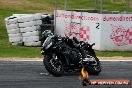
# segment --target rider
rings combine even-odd
[[[65,37],[61,37],[64,39],[66,44],[73,48],[76,48],[80,50],[80,46],[79,42],[76,37],[73,37],[72,39],[67,36]],[[53,32],[52,34],[51,30],[45,30],[42,34],[42,39],[41,37],[42,44],[48,36],[53,36]],[[55,38],[59,37],[56,35],[55,35],[54,34]]]
[[[79,42],[76,37],[73,37],[71,40],[67,35],[65,38],[66,41],[65,41],[67,45],[71,46],[73,48],[78,48],[79,50],[80,47]]]

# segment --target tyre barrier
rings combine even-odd
[[[18,18],[18,22],[22,23],[27,22],[34,21],[34,17],[31,15],[27,15],[29,16],[22,16]]]
[[[9,38],[15,38],[23,36],[20,34],[22,33],[17,33],[15,34],[8,34]]]
[[[39,39],[39,36],[32,36],[28,37],[23,37],[23,41],[24,43],[27,42],[32,42],[39,41],[40,37]]]
[[[43,21],[42,23],[42,18],[44,18],[48,16],[50,14],[35,13],[37,14],[13,14],[12,16],[5,18],[5,22],[7,31],[9,38],[9,42],[13,43],[11,44],[13,45],[24,44],[26,46],[39,46],[41,45],[41,41],[39,40],[40,38],[40,34],[41,30],[39,29],[41,29],[40,25],[42,25]]]
[[[7,31],[8,30],[15,29],[19,28],[18,23],[14,24],[9,24],[11,25],[6,24]]]
[[[35,14],[13,14],[13,16],[18,17],[26,16],[33,15]]]
[[[33,15],[35,21],[36,20],[41,20],[42,18],[42,14],[41,13],[37,13]]]
[[[36,24],[39,25],[43,24],[42,23],[42,20],[36,20]]]
[[[9,42],[13,43],[22,42],[22,37],[17,37],[13,38],[9,38]]]
[[[36,41],[38,42],[25,42],[24,45],[27,46],[41,46],[41,41]]]
[[[22,28],[35,26],[37,25],[36,21],[31,21],[29,22],[19,23],[19,27]]]
[[[17,29],[15,29],[7,30],[7,33],[10,34],[15,34],[20,33],[20,31],[18,27]]]
[[[39,36],[39,31],[34,31],[30,32],[22,33],[22,36],[25,37],[35,36]]]
[[[47,14],[43,14],[42,17],[42,19],[48,16]]]
[[[23,43],[21,42],[13,42],[10,44],[15,45],[23,45]]]
[[[5,22],[7,25],[14,24],[18,23],[18,19],[16,17],[12,17],[12,18],[5,19]]]
[[[23,33],[35,31],[40,30],[40,26],[34,26],[30,27],[20,28],[20,32]]]

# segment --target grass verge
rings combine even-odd
[[[32,58],[42,57],[42,56],[40,52],[40,48],[38,47],[30,47],[16,46],[10,46],[12,45],[5,46],[1,46],[0,44],[0,57],[19,57]]]
[[[132,52],[128,51],[96,51],[96,55],[102,57],[110,57],[117,56],[128,57],[132,57]]]

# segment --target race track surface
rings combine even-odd
[[[73,73],[69,74],[65,73],[64,76],[60,77],[55,77],[51,75],[49,75],[47,71],[45,69],[43,65],[42,61],[5,61],[0,61],[0,88],[132,88],[132,85],[124,85],[120,86],[114,85],[94,86],[92,85],[86,86],[82,86],[82,82],[83,81],[79,80],[80,73]],[[97,76],[90,75],[90,79],[127,79],[132,80],[132,62],[127,61],[127,62],[118,61],[114,62],[109,62],[103,61],[102,63],[101,61],[102,67],[102,72]]]

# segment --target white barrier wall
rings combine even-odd
[[[101,50],[110,50],[114,51],[112,50],[117,51],[115,50],[122,51],[132,51],[132,14],[103,14],[102,17],[102,24],[101,31],[102,29],[101,35],[102,33],[101,40],[101,48],[102,46]]]
[[[57,10],[56,19],[56,28],[55,32],[59,35],[63,36],[76,37],[81,41],[89,42],[90,44],[95,43],[94,49],[104,51],[108,50],[111,51],[132,51],[132,15],[130,14],[101,14],[93,13],[81,12],[71,11]]]

